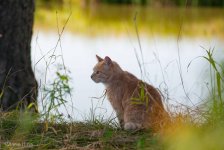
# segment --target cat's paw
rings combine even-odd
[[[125,122],[124,129],[125,130],[137,130],[142,128],[141,124],[138,123],[128,122],[126,124]]]

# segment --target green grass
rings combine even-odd
[[[1,147],[7,149],[24,148],[24,145],[28,145],[32,148],[39,149],[53,149],[68,148],[77,149],[81,148],[104,149],[143,149],[147,147],[150,148],[161,149],[162,147],[158,140],[158,135],[153,135],[152,131],[127,132],[115,127],[107,122],[89,122],[57,123],[49,124],[47,131],[44,123],[35,118],[31,118],[29,114],[18,112],[14,112],[6,113],[1,115],[1,124],[0,128],[1,142]],[[26,118],[30,119],[28,125],[29,123],[29,128],[22,123]],[[13,148],[13,144],[18,146]],[[23,119],[21,119],[21,115],[23,115]],[[22,144],[19,146],[17,145]]]

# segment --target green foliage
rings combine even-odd
[[[224,0],[198,0],[198,5],[205,6],[224,6]]]
[[[61,73],[60,69],[59,71],[56,72],[56,77],[50,85],[44,87],[44,99],[42,99],[43,110],[41,113],[43,114],[41,114],[46,123],[49,122],[62,121],[64,116],[60,113],[59,108],[59,107],[64,106],[65,110],[66,109],[67,97],[71,95],[71,88],[69,84],[70,78],[67,73]]]
[[[210,91],[211,95],[210,99],[211,105],[210,110],[209,112],[211,113],[208,119],[208,122],[213,124],[214,125],[221,122],[224,126],[224,100],[223,102],[224,84],[223,73],[224,69],[223,66],[216,61],[213,56],[214,49],[208,49],[210,50],[206,50],[207,56],[203,56],[204,59],[207,60],[210,65],[211,90]]]
[[[137,149],[141,150],[145,149],[145,137],[144,136],[140,138],[137,142]]]
[[[140,82],[138,86],[139,88],[139,93],[138,91],[139,95],[138,97],[132,97],[131,100],[132,104],[143,105],[145,105],[147,107],[149,104],[149,94],[147,93],[147,89],[145,88],[147,88],[145,84],[141,82],[141,84]]]

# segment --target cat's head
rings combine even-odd
[[[112,61],[107,55],[104,59],[100,57],[97,54],[96,57],[98,62],[93,69],[93,74],[91,76],[92,80],[96,82],[97,83],[103,83],[107,84],[111,79],[114,75],[120,71],[121,71],[121,69],[117,63],[113,61]]]

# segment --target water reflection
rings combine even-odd
[[[207,96],[206,82],[208,67],[207,62],[200,59],[193,62],[187,71],[187,66],[191,60],[198,56],[204,55],[205,51],[200,46],[207,48],[211,47],[215,47],[218,54],[224,48],[224,44],[220,39],[212,38],[182,38],[177,44],[177,39],[173,37],[165,37],[157,36],[153,37],[145,36],[141,36],[141,44],[144,56],[144,65],[146,72],[144,75],[144,79],[148,82],[154,85],[160,89],[166,97],[168,96],[170,103],[178,102],[190,105],[192,105],[186,97],[186,93],[195,105],[197,103]],[[112,35],[104,36],[87,36],[77,35],[67,32],[61,37],[61,47],[59,45],[54,55],[59,56],[58,62],[60,63],[61,48],[64,57],[65,64],[71,71],[73,91],[73,98],[74,106],[76,109],[73,115],[77,119],[82,119],[83,115],[87,115],[92,105],[92,100],[94,108],[99,101],[90,97],[101,97],[104,89],[103,85],[94,83],[90,78],[92,72],[92,68],[96,62],[95,54],[102,56],[109,56],[114,60],[118,62],[123,69],[131,72],[140,78],[142,77],[139,68],[134,50],[135,47],[139,55],[140,51],[136,37],[124,36],[116,36]],[[40,58],[50,50],[55,47],[58,39],[58,35],[55,31],[51,33],[43,31],[38,31],[33,35],[32,50],[32,54],[33,62],[37,62]],[[102,108],[98,110],[97,114],[103,114],[107,116],[111,115],[112,111],[111,107],[107,100],[104,100],[97,105]],[[43,59],[35,67],[35,72],[39,81],[43,82],[46,65]],[[178,48],[179,46],[184,86],[187,92],[184,93],[178,67]],[[54,64],[49,67],[47,79],[51,80],[53,77],[55,66]],[[50,57],[51,53],[45,56],[46,60]]]
[[[70,14],[69,22],[66,28],[71,32],[76,33],[87,35],[86,34],[93,36],[94,35],[102,35],[113,34],[117,35],[126,34],[126,29],[129,28],[130,32],[133,33],[135,32],[133,26],[133,19],[136,13],[138,13],[137,18],[137,23],[140,33],[152,36],[153,34],[165,36],[177,36],[180,30],[180,26],[182,26],[181,31],[182,35],[192,37],[196,36],[205,37],[213,37],[214,35],[217,37],[223,38],[224,32],[224,9],[220,8],[187,8],[189,9],[172,7],[164,8],[158,8],[137,6],[123,5],[119,6],[115,5],[95,5],[88,7],[81,7],[77,3],[72,4],[68,3],[70,4],[64,5],[56,6],[52,8],[37,5],[36,13],[35,18],[35,28],[47,29],[48,31],[53,29],[54,32],[57,27],[57,17],[58,19],[58,24],[61,29],[63,27]]]

